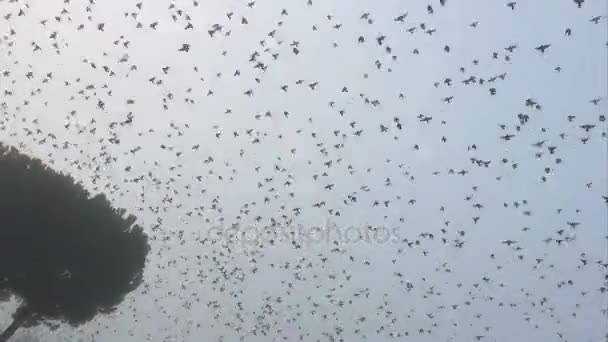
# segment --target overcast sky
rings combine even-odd
[[[601,0],[586,0],[580,9],[572,0],[517,1],[512,10],[504,1],[472,0],[433,2],[369,0],[145,1],[138,8],[137,1],[0,1],[0,101],[2,108],[0,139],[79,179],[93,193],[104,192],[115,205],[134,213],[153,241],[143,284],[116,311],[82,326],[37,327],[21,330],[14,340],[67,341],[362,341],[605,341],[607,289],[607,172],[607,4]],[[0,305],[0,327],[8,325],[17,299]]]

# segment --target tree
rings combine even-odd
[[[0,336],[0,342],[5,342],[21,327],[29,327],[45,322],[62,321],[74,326],[87,322],[99,313],[111,313],[128,293],[136,289],[141,282],[146,259],[149,249],[148,239],[139,226],[134,225],[136,218],[132,215],[125,216],[125,209],[114,209],[104,195],[92,195],[71,177],[57,172],[46,166],[38,159],[31,158],[10,147],[0,143],[0,301],[16,296],[21,303],[13,316],[13,321]]]

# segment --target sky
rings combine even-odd
[[[608,107],[607,2],[586,0],[580,8],[571,0],[518,1],[510,8],[507,1],[462,0],[432,1],[305,0],[207,1],[0,1],[0,104],[0,139],[76,178],[93,193],[105,193],[113,204],[134,214],[152,241],[143,283],[111,315],[101,315],[83,326],[41,326],[20,330],[14,341],[466,341],[606,341],[608,239],[607,126]],[[19,299],[0,304],[0,329],[8,324]]]

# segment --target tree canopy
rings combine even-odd
[[[45,320],[60,320],[75,326],[90,320],[97,314],[111,312],[125,297],[141,283],[147,254],[149,250],[148,239],[139,226],[135,225],[136,217],[113,207],[103,194],[93,196],[70,176],[54,171],[39,160],[20,153],[17,149],[0,144],[0,302],[16,295],[22,303],[14,316],[14,321],[0,340],[7,339],[21,326],[33,326]]]

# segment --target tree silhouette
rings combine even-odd
[[[91,320],[96,314],[111,312],[124,299],[125,295],[136,288],[141,282],[146,257],[149,250],[148,239],[140,227],[134,224],[136,219],[134,215],[125,216],[125,209],[114,209],[102,194],[94,197],[71,177],[54,171],[40,161],[19,153],[15,148],[0,144],[0,302],[16,296],[21,303],[13,316],[13,321],[0,336],[0,342],[6,341],[21,327],[29,327],[47,321],[59,320],[75,326]]]

